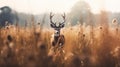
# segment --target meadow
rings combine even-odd
[[[51,36],[54,32],[54,30],[52,29],[47,29],[39,27],[33,26],[31,28],[25,27],[19,27],[18,25],[14,26],[15,25],[10,25],[0,29],[0,67],[120,67],[120,33],[119,29],[120,29],[119,25],[114,22],[113,23],[114,27],[105,25],[96,26],[92,26],[88,25],[89,26],[82,25],[78,24],[80,25],[66,27],[61,30],[61,34],[64,34],[65,38],[65,42],[63,50],[65,51],[64,59],[62,61],[61,59],[62,55],[56,56],[49,56],[48,54],[50,50],[51,44],[50,42]]]

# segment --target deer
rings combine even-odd
[[[59,24],[57,26],[56,23],[53,22],[52,19],[54,15],[53,15],[51,11],[50,16],[50,24],[51,28],[53,28],[55,32],[52,34],[51,41],[51,45],[52,47],[51,48],[53,51],[54,52],[58,51],[56,49],[60,48],[60,51],[62,47],[63,49],[63,47],[65,43],[65,38],[63,34],[61,34],[61,29],[64,28],[65,24],[65,13],[62,15],[61,15],[63,19],[63,22],[59,22]],[[63,51],[64,50],[62,50],[62,51]]]

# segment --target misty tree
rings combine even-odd
[[[80,1],[76,3],[72,8],[70,14],[69,12],[69,16],[70,20],[69,20],[73,26],[74,25],[78,23],[76,22],[80,22],[82,25],[85,21],[86,24],[91,24],[92,20],[91,18],[92,14],[90,10],[90,8],[89,4],[84,1]]]
[[[16,13],[13,13],[11,8],[7,6],[3,6],[5,7],[0,8],[0,25],[1,27],[5,26],[6,21],[7,22],[11,24],[14,24],[12,23],[16,22],[16,20],[18,20],[16,15],[14,14]]]

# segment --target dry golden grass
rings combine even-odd
[[[50,46],[50,39],[53,32],[51,29],[51,31],[46,29],[32,28],[23,28],[11,26],[8,28],[4,28],[0,29],[0,67],[120,67],[120,33],[119,28],[118,26],[116,31],[116,28],[108,27],[107,28],[103,26],[97,27],[93,27],[89,26],[85,27],[86,26],[80,26],[70,27],[62,29],[62,34],[64,34],[65,38],[65,44],[64,48],[65,52],[64,60],[61,60],[61,55],[59,56],[48,56],[48,52],[50,51],[51,44]],[[55,58],[56,57],[58,58]]]

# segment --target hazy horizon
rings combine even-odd
[[[38,14],[47,12],[51,12],[52,10],[52,12],[61,13],[66,12],[70,12],[71,8],[78,2],[81,0],[3,0],[1,1],[0,2],[0,7],[7,6],[9,6],[13,9],[19,12],[29,13],[34,14]],[[90,5],[91,9],[92,12],[94,13],[98,13],[101,11],[99,10],[104,10],[114,12],[120,12],[120,7],[116,7],[119,6],[120,6],[119,1],[120,0],[82,0],[80,1],[85,1]]]

